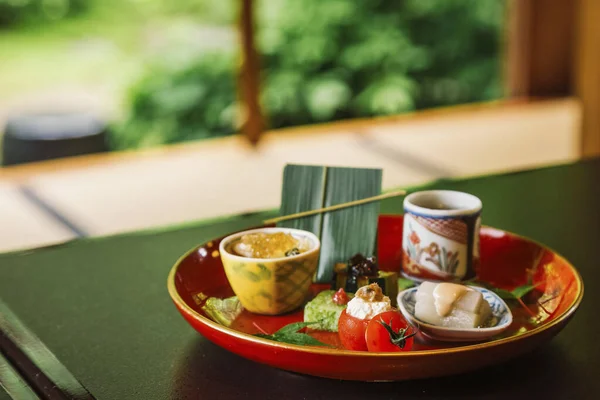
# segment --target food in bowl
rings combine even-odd
[[[310,247],[310,243],[308,239],[304,237],[296,237],[287,232],[278,231],[276,232],[255,232],[246,234],[230,244],[229,250],[234,253],[240,256],[249,258],[268,259],[288,257],[297,255],[307,251]]]
[[[441,283],[437,283],[425,281],[419,287],[416,294],[415,315],[419,320],[433,325],[451,328],[478,328],[488,326],[492,319],[492,311],[490,305],[484,298],[482,293],[467,286],[448,282]]]
[[[245,309],[254,313],[268,315],[278,315],[292,311],[302,306],[308,297],[313,276],[316,271],[320,247],[320,241],[312,232],[288,228],[260,228],[230,235],[221,241],[219,251],[227,278],[234,292]],[[238,254],[235,246],[242,241],[250,247],[242,247],[243,251],[249,250],[246,256]],[[298,249],[297,254],[284,255],[291,249],[287,246]],[[268,244],[274,237],[273,246]]]

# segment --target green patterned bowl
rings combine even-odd
[[[310,289],[317,267],[320,248],[320,242],[317,236],[308,231],[286,228],[262,228],[236,233],[225,238],[220,242],[219,251],[227,278],[233,290],[244,308],[253,313],[269,315],[278,315],[294,310],[302,305],[309,294]],[[244,257],[233,254],[227,250],[232,242],[247,234],[260,232],[269,233],[283,232],[290,234],[296,238],[308,240],[310,249],[298,255],[279,258],[262,259]]]

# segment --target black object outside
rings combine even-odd
[[[97,117],[86,113],[42,113],[38,114],[27,114],[10,117],[6,124],[3,140],[3,149],[2,164],[6,166],[87,154],[103,152],[109,150],[106,143],[107,131],[107,125]]]

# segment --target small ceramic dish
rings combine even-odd
[[[226,237],[220,242],[219,251],[226,275],[233,290],[243,307],[249,311],[259,314],[268,315],[278,315],[294,310],[302,305],[309,294],[313,276],[316,271],[320,247],[320,242],[317,236],[310,232],[296,229],[268,227],[244,231]],[[257,258],[245,257],[234,254],[228,250],[233,242],[248,234],[255,233],[272,233],[283,232],[308,243],[308,249],[300,254],[278,258]]]
[[[495,293],[487,289],[473,286],[468,286],[482,293],[484,299],[489,303],[492,310],[493,320],[493,326],[482,328],[462,329],[436,326],[424,322],[415,317],[415,311],[417,287],[410,288],[398,294],[398,305],[403,315],[411,324],[415,326],[425,335],[433,339],[441,341],[460,342],[470,342],[487,340],[503,332],[512,324],[513,318],[510,309],[504,301]]]

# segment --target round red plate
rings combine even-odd
[[[400,353],[375,353],[342,350],[336,333],[314,333],[316,338],[336,348],[310,347],[276,342],[253,336],[260,328],[271,333],[291,322],[303,321],[302,310],[282,316],[261,316],[244,311],[229,328],[211,321],[201,310],[204,301],[199,294],[217,297],[233,296],[218,253],[219,238],[190,251],[179,259],[170,272],[168,279],[169,293],[179,311],[192,327],[214,343],[232,352],[252,360],[286,370],[328,378],[369,381],[403,380],[456,374],[503,361],[528,351],[550,339],[562,329],[574,314],[583,297],[583,283],[576,269],[562,257],[546,247],[527,239],[496,229],[485,227],[481,231],[481,262],[479,278],[497,287],[509,290],[526,283],[530,277],[537,286],[535,296],[529,296],[527,309],[520,305],[511,307],[515,319],[510,328],[500,336],[484,343],[452,343],[433,342],[420,335],[416,337],[413,351]],[[402,216],[381,216],[379,220],[378,247],[378,258],[381,269],[399,271],[401,260]],[[328,286],[312,285],[315,293]]]

